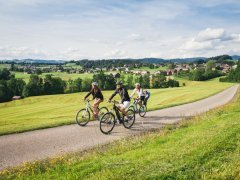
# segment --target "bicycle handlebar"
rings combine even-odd
[[[107,102],[115,104],[119,103],[119,102],[115,100],[112,100]]]
[[[85,98],[84,102],[90,102],[94,100],[86,99]]]

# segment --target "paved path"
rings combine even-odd
[[[70,125],[53,128],[32,131],[18,134],[0,136],[0,170],[21,164],[22,162],[38,160],[68,152],[72,152],[87,149],[95,146],[104,144],[130,135],[142,132],[144,130],[148,130],[154,128],[159,128],[166,124],[170,124],[178,122],[183,118],[189,117],[208,110],[225,104],[231,100],[237,92],[238,86],[234,86],[220,93],[203,100],[188,104],[150,112],[148,112],[146,117],[144,118],[137,117],[136,122],[132,130],[128,130],[119,125],[114,128],[112,135],[103,135],[100,131],[98,122],[92,122],[86,127],[80,127],[76,125]]]

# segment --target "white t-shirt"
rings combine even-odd
[[[142,96],[146,96],[145,95],[142,88],[138,89],[136,87],[130,96],[132,98],[133,97],[135,93],[137,93],[139,98]]]

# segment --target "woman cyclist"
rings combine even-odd
[[[93,114],[95,119],[99,118],[98,117],[98,107],[101,102],[103,102],[103,100],[104,98],[102,93],[99,87],[98,88],[98,84],[97,82],[93,82],[92,84],[92,88],[88,94],[84,97],[84,100],[86,100],[89,95],[92,94],[94,102],[93,103]]]
[[[144,93],[142,88],[140,84],[141,83],[136,83],[135,86],[135,88],[130,96],[131,99],[133,97],[136,92],[138,95],[137,100],[138,98],[138,102],[141,106],[143,104],[145,97],[145,93]]]

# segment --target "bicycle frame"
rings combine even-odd
[[[114,111],[118,120],[121,121],[121,117],[120,112],[121,112],[117,105],[116,106],[116,102],[114,100],[113,105],[112,111]]]
[[[93,114],[93,110],[92,107],[90,103],[90,100],[86,100],[86,109],[90,109],[90,110]]]
[[[134,100],[132,104],[133,105],[135,109],[137,109],[136,105],[139,104],[140,105],[138,101],[138,99],[134,98]]]

